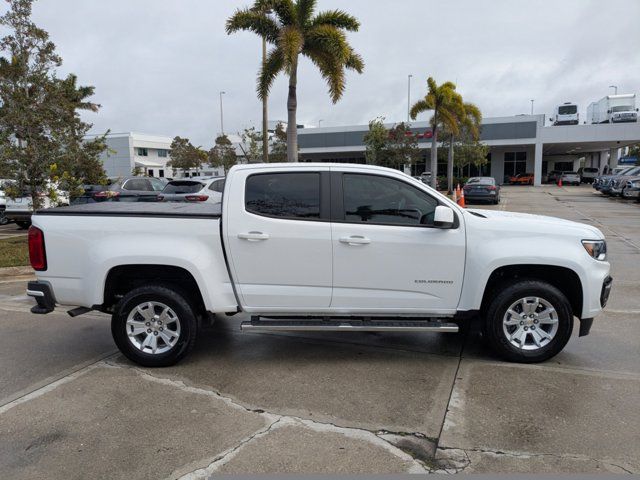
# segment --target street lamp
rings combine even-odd
[[[221,130],[221,134],[224,135],[224,124],[223,105],[223,98],[222,98],[226,93],[225,91],[221,91],[219,92],[220,102],[220,112]]]
[[[531,104],[531,115],[535,114],[534,113],[534,99],[532,99],[530,100]]]
[[[319,119],[318,122],[318,128],[321,128],[321,124],[324,120],[323,119]]]
[[[410,106],[411,92],[411,80],[413,76],[414,75],[410,74],[408,76],[408,98],[407,103],[408,101],[407,112],[407,123],[409,123],[410,119],[410,112],[411,104]]]
[[[609,88],[613,88],[615,92],[614,94],[617,95],[618,93],[618,86],[616,85],[610,85]]]

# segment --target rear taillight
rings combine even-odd
[[[116,191],[104,190],[106,191],[101,191],[95,194],[93,198],[107,198],[118,197],[121,193]]]
[[[30,226],[28,233],[28,242],[30,262],[33,269],[37,271],[43,271],[47,269],[46,252],[43,232],[38,227]]]
[[[206,195],[186,195],[185,198],[188,201],[204,201],[208,200],[209,197]]]
[[[487,189],[491,191],[493,191],[497,189],[497,187],[495,186],[488,186]]]

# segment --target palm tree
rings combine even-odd
[[[438,86],[433,78],[429,77],[427,81],[428,89],[427,95],[413,105],[410,111],[411,118],[415,120],[418,114],[426,111],[433,110],[433,115],[431,119],[432,133],[431,158],[431,186],[437,189],[437,150],[438,132],[440,128],[445,128],[456,137],[459,132],[459,119],[464,117],[463,103],[461,95],[455,91],[456,87],[454,83],[450,82],[446,82]]]
[[[365,66],[361,56],[356,53],[346,39],[345,31],[358,31],[360,24],[356,18],[340,10],[325,11],[315,14],[316,0],[256,0],[252,8],[239,9],[227,20],[226,29],[228,34],[243,30],[256,33],[273,46],[268,53],[258,75],[257,93],[260,100],[267,97],[274,80],[281,71],[289,75],[287,142],[287,161],[298,162],[297,132],[297,74],[300,54],[309,58],[320,71],[322,77],[326,80],[332,101],[336,103],[342,96],[346,86],[345,69],[354,70],[361,74]],[[272,16],[265,14],[268,10],[273,12]]]
[[[458,130],[458,135],[463,134],[467,137],[473,140],[478,140],[480,136],[480,131],[482,116],[480,109],[475,104],[468,102],[464,102],[458,110],[456,118]],[[454,151],[454,145],[456,134],[450,129],[448,125],[444,125],[444,129],[447,133],[448,141],[447,183],[448,192],[452,192],[453,188]]]

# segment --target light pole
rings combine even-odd
[[[262,115],[262,128],[263,158],[263,162],[268,162],[269,150],[268,121],[268,95],[265,95],[262,101],[263,105],[262,106],[263,110]],[[262,37],[262,55],[263,69],[266,64],[267,50],[267,42],[265,37]],[[265,17],[271,16],[272,11],[268,8],[263,11]]]
[[[613,94],[616,95],[618,94],[618,86],[616,85],[610,85],[609,88],[613,88],[615,93]]]
[[[534,113],[534,99],[532,99],[530,100],[531,104],[531,115],[535,114]]]
[[[225,91],[221,91],[219,92],[220,102],[220,112],[221,130],[221,134],[224,135],[224,124],[223,105],[223,98],[222,98],[226,93]]]
[[[411,96],[411,80],[413,76],[414,75],[409,74],[408,77],[408,98],[407,103],[408,101],[407,110],[407,123],[409,123],[410,119],[410,112],[411,104],[410,106]]]
[[[321,128],[321,123],[325,120],[321,119],[319,120],[318,121],[318,128]]]

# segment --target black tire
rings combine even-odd
[[[508,361],[522,363],[533,363],[540,362],[550,359],[563,349],[571,336],[573,328],[573,315],[570,303],[562,292],[555,287],[545,282],[536,280],[521,280],[512,285],[496,289],[486,311],[483,331],[488,343],[495,353]],[[525,350],[512,345],[503,330],[503,319],[511,305],[518,300],[527,297],[538,297],[547,301],[557,312],[558,327],[554,337],[545,345],[534,350]]]
[[[164,367],[174,365],[187,355],[195,345],[198,323],[192,307],[183,294],[170,285],[149,285],[134,289],[125,295],[118,304],[112,317],[111,327],[113,339],[122,354],[130,360],[145,367]],[[162,353],[148,353],[135,346],[129,338],[127,331],[127,320],[130,313],[138,306],[146,302],[157,302],[165,305],[173,311],[179,320],[180,333],[176,342],[169,350]],[[169,347],[168,343],[163,346]]]
[[[18,227],[22,229],[26,229],[30,227],[31,225],[31,221],[18,221],[14,222],[18,225]]]

